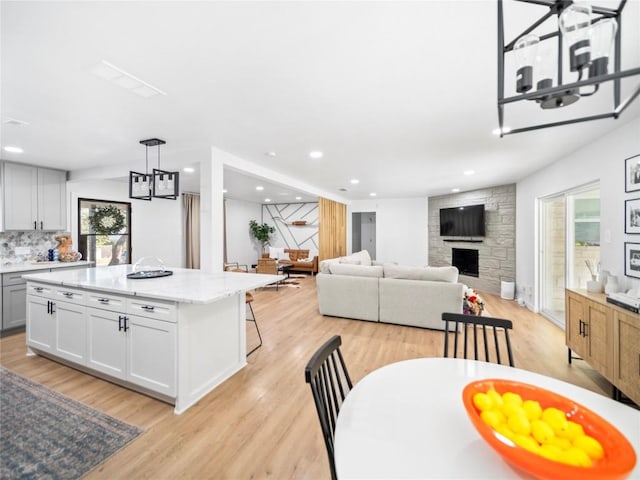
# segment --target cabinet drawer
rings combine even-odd
[[[85,301],[85,296],[86,292],[77,289],[71,288],[59,287],[55,287],[53,293],[53,299],[54,299],[71,303],[84,305]]]
[[[46,284],[41,284],[30,282],[27,285],[27,294],[29,295],[44,296],[50,298],[53,296],[54,291],[54,287],[50,285]]]
[[[86,294],[86,306],[112,311],[124,312],[126,308],[126,298],[114,295],[109,295],[98,292],[87,291]]]
[[[173,322],[177,322],[177,312],[176,305],[173,303],[141,298],[127,298],[127,313],[129,314]]]
[[[2,285],[5,286],[24,284],[27,282],[21,276],[28,273],[35,273],[37,272],[23,271],[18,272],[6,273],[2,274]]]

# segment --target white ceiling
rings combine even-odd
[[[639,99],[617,120],[602,120],[502,137],[490,134],[497,125],[496,2],[487,0],[418,2],[185,2],[61,2],[1,1],[2,33],[1,144],[22,146],[24,154],[3,153],[3,159],[76,170],[109,166],[140,170],[144,165],[144,149],[138,140],[155,137],[168,141],[162,148],[163,168],[195,165],[210,158],[212,145],[256,164],[349,199],[364,199],[373,191],[381,198],[426,196],[514,182],[640,115]],[[596,95],[565,109],[542,112],[534,103],[507,107],[505,125],[517,127],[613,109],[609,84]],[[103,59],[168,93],[150,98],[140,97],[90,73]],[[623,36],[623,69],[640,66],[640,0],[627,3]],[[546,11],[543,7],[505,2],[508,40]],[[623,81],[623,98],[640,82],[637,78]],[[4,123],[8,117],[30,123],[26,127]],[[309,159],[311,149],[324,151],[323,159]],[[507,81],[508,95],[513,93],[512,79]],[[461,173],[471,168],[477,173],[469,177]],[[353,177],[361,180],[357,186],[348,183]]]

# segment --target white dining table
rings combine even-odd
[[[468,418],[462,399],[463,388],[472,381],[488,378],[508,379],[530,384],[558,393],[591,409],[620,430],[631,443],[640,459],[640,411],[601,395],[563,381],[521,369],[479,361],[447,358],[425,358],[402,361],[385,366],[370,373],[356,383],[346,399],[339,414],[335,431],[335,465],[339,480],[358,479],[481,479],[529,478],[527,474],[511,466],[483,440]],[[640,478],[640,467],[637,463],[629,478]]]

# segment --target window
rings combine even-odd
[[[130,230],[131,220],[131,203],[87,199],[79,198],[78,203],[78,236],[79,250],[85,260],[94,261],[96,266],[126,264],[131,263],[131,234]]]

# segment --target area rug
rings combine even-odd
[[[0,366],[0,479],[78,479],[140,435],[143,430],[122,422],[31,381]]]

